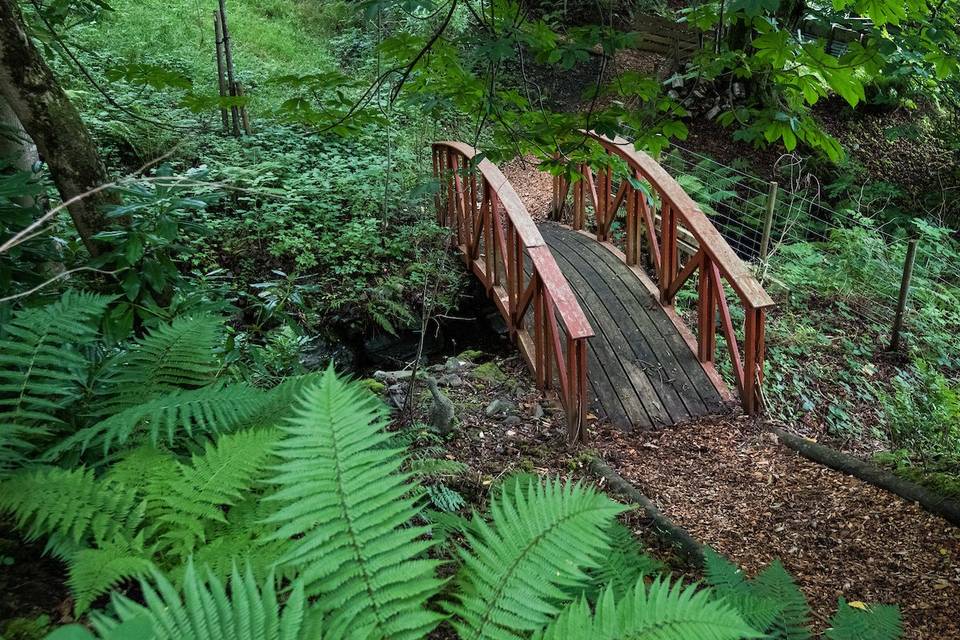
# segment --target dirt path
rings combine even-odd
[[[778,557],[795,577],[822,622],[832,614],[838,595],[852,600],[898,604],[902,611],[907,638],[960,638],[960,530],[896,496],[802,458],[755,425],[742,421],[712,418],[654,433],[627,435],[611,429],[595,436],[605,461],[649,496],[669,518],[686,528],[696,539],[719,550],[752,574]]]

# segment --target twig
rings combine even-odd
[[[0,303],[3,303],[29,296],[39,291],[49,285],[59,280],[81,271],[89,271],[106,275],[115,275],[129,269],[129,267],[124,267],[120,269],[112,271],[107,271],[85,266],[62,272],[29,290],[6,297],[0,298]]]

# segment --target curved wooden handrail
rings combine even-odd
[[[672,176],[655,160],[644,152],[636,149],[632,143],[618,136],[613,140],[591,131],[583,131],[586,135],[599,142],[606,150],[619,156],[640,173],[639,177],[653,184],[659,193],[682,218],[687,229],[696,240],[699,248],[703,249],[717,265],[721,272],[740,296],[753,308],[766,308],[776,305],[740,258],[736,254],[698,205]]]
[[[595,334],[533,220],[508,180],[494,164],[481,157],[471,145],[454,141],[441,141],[433,144],[433,170],[440,182],[437,203],[438,222],[454,229],[457,244],[469,268],[479,278],[498,307],[519,347],[535,374],[539,387],[548,388],[556,382],[568,419],[568,441],[577,441],[584,437],[583,422],[586,411],[586,340]]]
[[[759,407],[765,349],[764,334],[766,310],[775,304],[744,263],[735,253],[697,204],[658,162],[622,138],[611,139],[592,131],[582,131],[584,135],[600,144],[607,153],[625,161],[631,176],[648,183],[656,194],[657,200],[650,200],[626,178],[615,188],[613,167],[609,164],[595,173],[587,164],[577,168],[583,179],[571,183],[560,177],[554,177],[554,216],[561,216],[573,186],[573,229],[583,231],[586,225],[586,201],[593,202],[595,238],[620,256],[668,310],[677,327],[722,393],[725,389],[714,365],[718,316],[728,350],[734,377],[745,410],[752,415]],[[697,288],[697,330],[696,338],[671,309],[675,295],[695,273],[699,273]],[[725,281],[735,291],[744,310],[743,340],[738,340],[723,285]],[[612,224],[623,204],[626,211],[625,253],[610,243]],[[687,262],[681,266],[679,237],[683,231],[695,246]],[[640,266],[641,245],[647,248],[646,260],[657,273],[657,284],[652,284]]]

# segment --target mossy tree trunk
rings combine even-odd
[[[106,226],[101,206],[114,202],[114,197],[106,191],[88,193],[109,181],[93,140],[78,112],[61,87],[28,34],[23,18],[15,0],[0,0],[0,94],[35,144],[41,157],[48,164],[53,179],[64,202],[77,198],[68,208],[82,242],[93,256],[99,255],[99,247],[92,237]]]

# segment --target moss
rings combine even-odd
[[[381,395],[386,390],[386,386],[382,383],[372,378],[367,378],[359,381],[361,386],[366,388],[375,395]]]
[[[457,356],[458,360],[476,363],[479,358],[483,357],[484,353],[479,350],[469,349],[462,352]]]
[[[496,363],[491,361],[478,366],[470,373],[476,378],[482,381],[493,384],[502,384],[508,381],[509,378]]]

